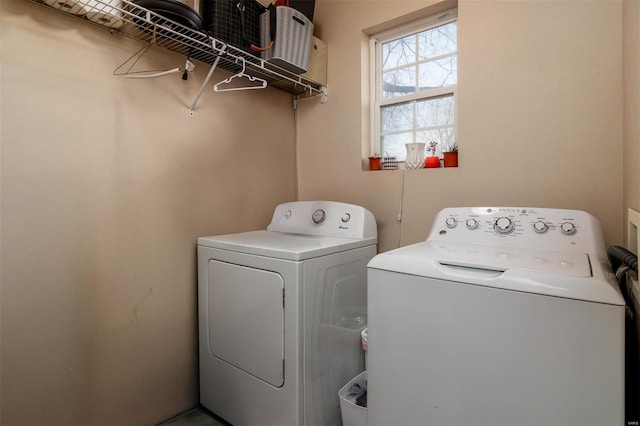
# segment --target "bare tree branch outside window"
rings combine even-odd
[[[427,95],[430,90],[457,85],[457,25],[455,21],[384,43],[382,47],[382,99],[398,98],[425,92],[425,96],[413,96],[413,99],[381,107],[380,122],[381,150],[384,154],[404,159],[406,152],[404,143],[438,141],[438,155],[445,148],[454,142],[455,109],[453,92],[444,95],[432,96]]]

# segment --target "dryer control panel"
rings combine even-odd
[[[586,212],[577,210],[521,207],[461,207],[459,208],[448,208],[439,212],[427,240],[455,242],[471,244],[482,244],[553,250],[575,250],[589,252],[605,245],[600,224],[596,218]]]
[[[307,235],[313,235],[329,237],[339,237],[359,239],[377,238],[377,226],[372,213],[363,207],[350,204],[330,201],[303,201],[282,204],[276,207],[271,223],[267,228],[268,231],[274,231]]]

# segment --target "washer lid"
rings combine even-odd
[[[588,254],[579,252],[556,251],[537,249],[528,249],[513,247],[506,247],[437,242],[427,242],[431,256],[438,260],[440,264],[465,267],[503,271],[510,269],[516,269],[526,271],[535,271],[577,277],[592,277],[592,272]]]
[[[587,253],[577,252],[543,250],[427,241],[380,254],[372,259],[367,267],[400,273],[469,284],[544,295],[619,305],[625,305],[621,296],[614,277],[595,259],[591,259]]]
[[[320,236],[295,234],[263,230],[242,233],[203,237],[198,238],[198,245],[243,253],[288,260],[298,261],[340,252],[357,248],[376,244],[377,238],[356,239]]]

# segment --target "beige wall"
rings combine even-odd
[[[329,102],[323,105],[312,99],[300,102],[294,127],[290,96],[275,90],[223,93],[205,92],[191,120],[186,113],[207,68],[198,62],[195,77],[186,84],[174,77],[140,82],[112,77],[112,71],[141,45],[23,0],[2,0],[0,89],[1,255],[0,424],[154,424],[197,404],[197,358],[195,244],[197,236],[264,228],[276,203],[296,198],[293,128],[298,132],[299,199],[331,199],[366,205],[379,222],[381,251],[396,247],[400,236],[397,222],[402,172],[363,172],[361,145],[367,106],[362,84],[367,64],[360,61],[364,29],[431,5],[433,1],[317,0],[316,12],[317,33],[329,46]],[[443,207],[462,205],[530,205],[585,209],[602,219],[608,243],[622,244],[624,207],[640,208],[639,172],[626,164],[640,159],[638,123],[638,2],[624,0],[625,96],[623,100],[622,34],[622,1],[485,1],[459,0],[459,130],[460,169],[406,171],[401,245],[425,239],[435,213]],[[183,59],[157,50],[147,55],[140,67],[173,67]],[[228,75],[216,71],[214,82]],[[626,115],[623,146],[623,102]]]
[[[76,425],[132,425],[155,424],[198,404],[195,245],[198,236],[265,228],[276,204],[296,198],[292,96],[276,90],[214,93],[210,86],[230,74],[218,71],[197,105],[193,119],[186,112],[209,68],[197,62],[196,75],[185,85],[177,75],[155,80],[126,80],[112,75],[113,70],[140,47],[138,43],[23,0],[1,0],[1,118],[1,203],[1,424]],[[182,64],[183,58],[159,50],[148,54],[136,69],[167,68]]]
[[[623,5],[624,27],[624,102],[624,206],[625,222],[627,209],[631,208],[640,211],[640,88],[640,2],[636,0],[624,0]]]
[[[406,171],[401,245],[425,239],[436,211],[448,206],[475,205],[519,205],[583,209],[601,219],[608,243],[622,242],[622,18],[621,1],[519,1],[515,2],[459,0],[459,127],[460,165],[458,169],[416,170]],[[299,111],[299,195],[301,199],[328,198],[359,203],[372,210],[379,224],[380,250],[387,250],[398,245],[399,230],[396,220],[399,207],[402,171],[362,172],[361,133],[367,129],[366,98],[361,82],[368,63],[358,63],[362,50],[363,30],[435,3],[428,0],[383,2],[375,0],[344,1],[318,0],[316,10],[322,39],[330,45],[328,70],[329,102],[325,105],[309,104]]]

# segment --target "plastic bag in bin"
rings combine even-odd
[[[349,401],[355,401],[355,404],[362,407],[367,407],[367,384],[368,383],[364,382],[364,386],[362,386],[358,383],[353,384],[349,389],[346,396]]]

